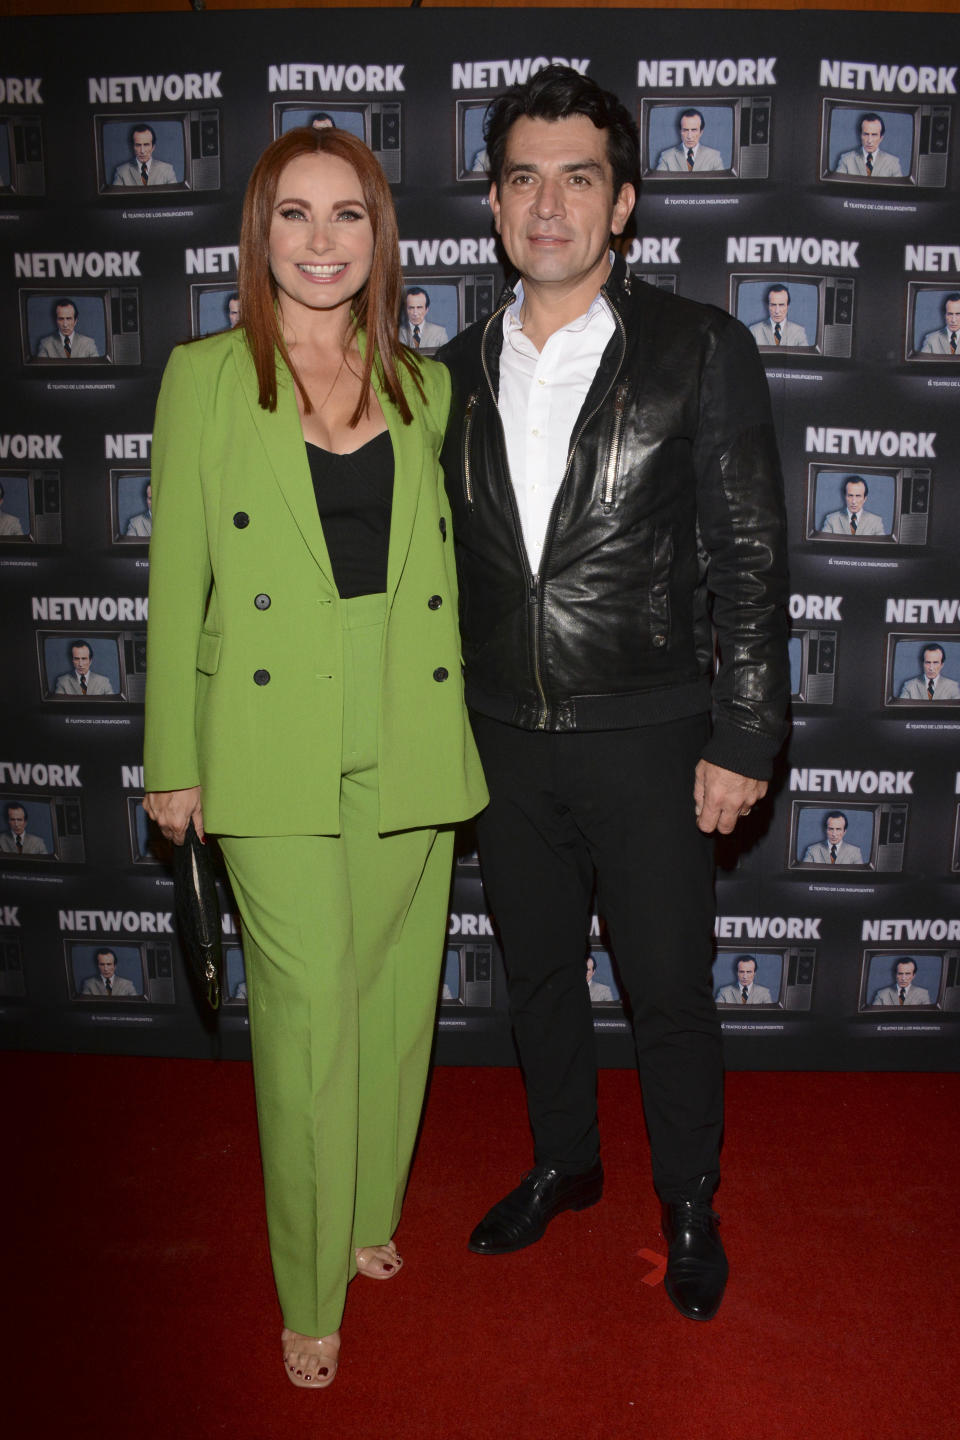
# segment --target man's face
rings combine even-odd
[[[787,291],[772,291],[768,298],[768,306],[770,318],[773,323],[782,323],[786,320],[789,306]]]
[[[228,316],[230,328],[235,328],[239,321],[240,314],[239,299],[231,299],[228,303]]]
[[[154,149],[154,142],[149,130],[133,132],[133,149],[138,164],[149,162]]]
[[[426,296],[422,293],[413,293],[407,295],[405,302],[408,321],[410,325],[423,325],[428,308]]]
[[[695,148],[699,143],[702,132],[702,126],[700,120],[695,116],[683,116],[680,122],[680,134],[685,148]]]
[[[146,501],[148,510],[152,508],[152,485],[148,483],[146,490]]]
[[[841,844],[846,828],[846,821],[841,817],[829,817],[826,821],[826,832],[828,843],[832,844]]]
[[[104,980],[112,979],[114,975],[116,966],[116,961],[112,954],[105,952],[101,952],[96,958],[98,969],[101,976]]]
[[[554,121],[528,117],[519,118],[508,131],[501,190],[492,185],[489,197],[496,225],[508,255],[526,284],[556,287],[556,293],[567,293],[605,276],[609,237],[622,232],[636,197],[632,185],[625,185],[614,201],[612,174],[607,154],[607,133],[580,114]]]
[[[72,662],[77,673],[82,674],[88,673],[91,665],[91,657],[89,647],[85,646],[74,646],[71,651]]]
[[[71,336],[76,327],[77,319],[75,307],[71,305],[57,306],[55,313],[58,330],[62,336]]]
[[[943,656],[939,649],[935,650],[928,650],[923,652],[923,668],[925,676],[929,679],[935,679],[939,676],[943,663]]]
[[[20,807],[16,807],[8,811],[8,821],[11,834],[15,836],[24,834],[26,829],[26,817],[24,809]]]
[[[861,482],[855,483],[851,482],[846,485],[845,492],[847,507],[851,513],[858,513],[863,507],[866,497],[866,486]]]
[[[588,956],[586,962],[586,980],[588,984],[592,981],[595,973],[595,963],[592,956]]]
[[[952,332],[956,332],[960,327],[960,301],[948,301],[945,305],[945,320],[947,328]]]
[[[756,970],[755,962],[751,961],[739,961],[737,968],[737,972],[738,982],[741,987],[752,985]]]
[[[898,964],[896,970],[896,982],[898,987],[909,987],[914,977],[916,970],[916,966],[912,963],[908,963]]]
[[[861,124],[860,133],[862,148],[868,153],[874,153],[879,147],[883,132],[882,124],[878,121],[865,121]]]

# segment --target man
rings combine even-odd
[[[227,299],[227,308],[228,328],[236,328],[239,322],[240,316],[240,305],[238,292],[232,292]]]
[[[931,1005],[930,993],[924,988],[914,984],[917,969],[916,962],[907,956],[897,960],[895,971],[896,985],[877,990],[871,1003],[875,1006]]]
[[[82,983],[81,994],[87,996],[122,998],[137,997],[139,993],[130,980],[115,973],[117,963],[115,953],[109,949],[97,951],[96,960],[98,975],[86,977]]]
[[[804,327],[787,319],[791,296],[788,287],[782,284],[775,284],[768,288],[765,298],[769,314],[769,321],[757,322],[748,328],[759,346],[807,346],[809,342]]]
[[[27,834],[28,814],[21,802],[9,801],[6,806],[8,833],[0,835],[0,851],[20,855],[48,855],[48,847],[41,836]]]
[[[844,838],[848,823],[845,812],[830,812],[825,818],[826,843],[822,842],[808,845],[803,856],[803,863],[838,865],[859,865],[864,863],[859,847],[846,842]]]
[[[728,1005],[771,1005],[773,1001],[771,993],[768,988],[755,983],[756,969],[756,962],[753,957],[744,955],[737,958],[736,965],[737,985],[730,984],[721,988],[716,995],[717,1003]]]
[[[902,178],[901,164],[897,157],[880,149],[880,143],[885,131],[885,123],[879,114],[871,112],[863,115],[860,120],[859,131],[861,147],[841,154],[835,174],[880,178]]]
[[[3,504],[5,497],[4,487],[0,483],[0,539],[23,537],[24,532],[19,517],[3,511]]]
[[[560,1211],[584,1209],[601,1199],[593,1022],[583,965],[594,883],[631,1004],[657,1190],[664,1204],[668,1295],[686,1316],[708,1320],[720,1304],[728,1269],[710,1203],[717,1182],[723,1106],[720,1028],[712,992],[713,830],[728,833],[765,793],[789,694],[782,494],[765,380],[753,342],[735,318],[637,282],[608,247],[633,210],[639,158],[635,125],[616,97],[566,66],[551,66],[493,102],[486,127],[494,222],[519,279],[493,313],[444,348],[454,391],[443,459],[457,542],[466,691],[492,797],[477,826],[484,884],[504,945],[514,1030],[524,1071],[535,1150],[535,1168],[472,1232],[471,1251],[497,1256],[537,1242]],[[723,658],[713,689],[714,729],[708,733],[713,652],[707,585]]]
[[[922,342],[921,353],[946,355],[956,358],[960,341],[960,293],[954,293],[947,296],[944,302],[944,327],[926,334]]]
[[[129,136],[135,160],[122,163],[116,167],[112,184],[119,186],[165,186],[178,184],[177,176],[172,165],[155,157],[156,134],[151,125],[144,123],[134,125]]]
[[[77,307],[71,299],[66,298],[56,301],[55,310],[56,332],[41,339],[36,352],[39,358],[61,360],[97,358],[100,353],[94,340],[76,330],[78,315]]]
[[[858,475],[851,475],[846,479],[843,492],[845,508],[830,512],[826,515],[821,533],[854,537],[885,536],[888,532],[880,516],[864,509],[868,488],[866,480]]]
[[[70,651],[72,670],[57,677],[54,693],[60,695],[87,696],[115,695],[112,683],[107,677],[92,670],[93,649],[88,643],[78,641],[71,644]]]
[[[614,998],[611,988],[595,979],[596,963],[592,954],[588,954],[586,961],[586,980],[591,1003],[612,1002]]]
[[[727,168],[718,150],[701,144],[701,137],[706,127],[704,117],[699,110],[684,111],[680,118],[680,134],[683,145],[670,148],[661,152],[656,171],[688,174],[723,170]]]
[[[449,342],[446,329],[442,326],[429,322],[426,318],[430,303],[428,292],[421,287],[412,287],[406,292],[405,303],[406,319],[400,323],[399,336],[401,342],[416,350],[436,348]]]
[[[152,532],[152,486],[148,480],[145,490],[145,499],[146,507],[145,511],[132,515],[128,521],[125,531],[126,537],[149,538]]]
[[[939,643],[932,643],[923,647],[921,654],[923,673],[904,682],[901,689],[899,698],[909,700],[924,700],[955,701],[960,700],[960,686],[952,679],[941,674],[945,658],[944,648]]]

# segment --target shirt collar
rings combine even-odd
[[[601,309],[612,315],[611,306],[600,289],[585,313],[561,328],[561,332],[577,333],[584,330]],[[524,300],[523,280],[518,279],[514,287],[515,299],[504,314],[504,334],[507,338],[514,332],[523,329],[520,317]],[[608,253],[609,265],[613,267],[615,254],[611,249]]]

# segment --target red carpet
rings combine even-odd
[[[958,1298],[958,1076],[742,1073],[729,1076],[725,1181],[718,1199],[733,1274],[722,1311],[708,1326],[687,1322],[668,1304],[654,1258],[663,1251],[635,1078],[628,1072],[603,1072],[600,1093],[607,1191],[600,1207],[556,1220],[542,1243],[516,1256],[485,1260],[465,1252],[465,1234],[529,1162],[520,1078],[514,1070],[437,1070],[398,1242],[407,1264],[395,1283],[354,1282],[348,1299],[343,1360],[334,1387],[322,1394],[297,1391],[285,1380],[279,1357],[279,1317],[268,1267],[249,1066],[243,1064],[10,1054],[0,1057],[8,1140],[4,1274],[7,1377],[0,1396],[5,1433],[124,1440],[274,1440],[314,1436],[340,1440],[781,1440],[955,1440],[960,1373],[953,1309]]]

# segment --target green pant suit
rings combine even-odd
[[[355,1247],[383,1243],[396,1226],[420,1110],[433,1025],[450,874],[453,824],[481,809],[487,797],[463,703],[452,538],[437,456],[450,397],[444,368],[422,360],[425,400],[405,385],[415,420],[408,427],[381,395],[394,452],[395,476],[386,594],[343,601],[337,592],[317,513],[291,378],[280,362],[277,412],[258,407],[255,373],[241,332],[233,331],[175,350],[164,375],[154,436],[145,784],[152,791],[202,786],[205,828],[220,837],[241,915],[271,1249],[284,1322],[302,1334],[325,1335],[338,1327]]]

